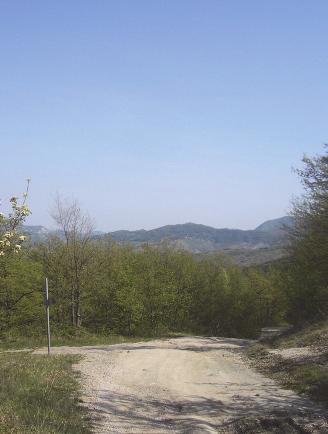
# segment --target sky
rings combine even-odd
[[[328,1],[276,0],[272,1],[254,0],[69,0],[0,0],[0,195],[4,211],[9,198],[24,191],[26,178],[31,178],[29,202],[32,214],[27,223],[54,227],[50,215],[56,194],[77,199],[95,220],[96,227],[101,230],[152,228],[168,224],[194,222],[218,227],[253,228],[265,220],[283,216],[289,211],[291,197],[301,194],[301,186],[291,167],[300,167],[303,154],[311,156],[323,152],[323,144],[328,142]]]

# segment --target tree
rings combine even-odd
[[[76,200],[71,201],[65,200],[57,196],[52,216],[61,231],[60,235],[64,240],[64,245],[57,246],[57,252],[60,248],[62,252],[61,262],[63,263],[66,283],[70,289],[71,319],[72,326],[80,327],[82,322],[81,306],[83,291],[85,287],[88,268],[91,263],[92,253],[92,240],[93,224],[89,216],[82,211]]]
[[[11,211],[7,216],[0,212],[0,332],[23,322],[25,326],[31,319],[35,310],[29,303],[31,299],[37,297],[37,284],[40,277],[38,266],[27,259],[21,252],[22,245],[26,239],[26,236],[21,234],[20,228],[30,214],[30,210],[27,205],[27,201],[30,181],[28,178],[22,201],[20,202],[18,197],[14,196],[10,199]],[[28,306],[23,315],[20,315],[24,307]]]
[[[23,326],[25,330],[30,325],[38,326],[43,323],[43,295],[41,290],[42,286],[42,269],[41,264],[29,257],[24,250],[16,254],[7,255],[0,258],[0,334],[11,329],[18,329]]]
[[[27,179],[27,183],[26,190],[23,194],[23,199],[21,204],[19,204],[19,197],[13,196],[10,200],[12,210],[7,217],[2,213],[0,213],[0,256],[4,256],[9,253],[18,253],[21,249],[21,244],[25,241],[26,237],[24,235],[20,235],[18,229],[24,222],[31,212],[26,203],[29,189],[30,179]]]
[[[296,171],[300,178],[304,189],[304,194],[293,203],[293,214],[295,221],[295,227],[290,230],[290,244],[289,249],[293,262],[292,269],[294,285],[290,286],[290,316],[297,321],[324,316],[328,311],[328,148],[326,145],[324,154],[313,158],[303,157],[304,168]]]

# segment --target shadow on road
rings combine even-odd
[[[302,398],[290,399],[287,407],[281,396],[275,396],[276,390],[273,386],[272,393],[269,397],[235,396],[231,404],[225,404],[219,400],[196,396],[188,400],[183,400],[172,402],[161,399],[148,398],[140,399],[140,396],[101,391],[100,398],[95,409],[94,427],[102,426],[101,421],[103,416],[110,414],[111,425],[109,432],[127,432],[131,427],[131,419],[136,432],[149,432],[158,433],[171,431],[180,433],[223,432],[239,432],[232,429],[236,422],[249,417],[258,417],[258,415],[286,419],[292,416],[309,417],[314,416],[314,408],[305,407]],[[216,423],[219,418],[222,423]]]
[[[188,339],[180,337],[179,342],[174,342],[178,339],[161,341],[160,345],[153,344],[151,345],[147,345],[139,343],[129,344],[121,344],[106,346],[94,346],[82,347],[86,351],[102,351],[106,352],[123,351],[156,350],[154,349],[163,350],[176,350],[200,352],[228,350],[240,350],[246,347],[250,344],[250,341],[241,339],[227,338],[217,338],[213,337],[207,338],[202,337],[196,340],[196,344],[184,345],[180,341],[184,339],[188,342]],[[202,342],[207,342],[203,344]]]

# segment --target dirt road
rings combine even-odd
[[[67,353],[77,353],[85,356],[77,366],[82,375],[84,394],[83,400],[93,414],[95,431],[100,434],[107,433],[206,433],[229,432],[233,422],[248,416],[263,416],[273,414],[295,416],[314,414],[317,410],[310,402],[297,396],[293,392],[279,388],[273,381],[250,369],[244,361],[241,353],[247,342],[235,339],[189,337],[131,344],[80,348],[66,347],[58,347],[53,350],[56,354]]]

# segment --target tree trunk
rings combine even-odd
[[[71,292],[71,316],[72,326],[74,327],[76,323],[76,319],[75,304],[74,290],[72,287]]]
[[[77,328],[81,327],[82,320],[81,316],[80,303],[80,292],[81,291],[77,290],[76,301],[76,326]]]

